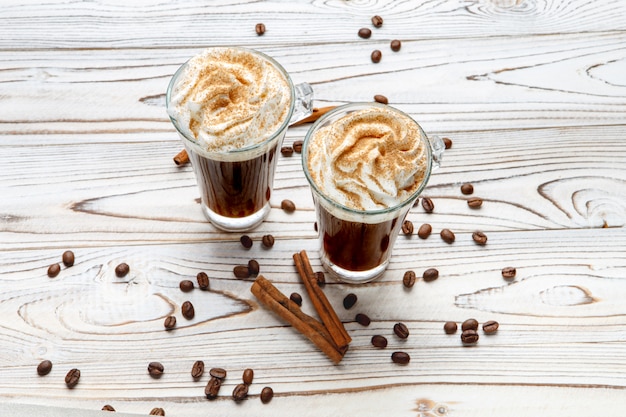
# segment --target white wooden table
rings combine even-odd
[[[626,405],[626,52],[626,2],[620,0],[266,1],[207,2],[29,1],[4,0],[0,13],[0,404],[27,404],[97,410],[107,403],[122,413],[146,414],[158,406],[169,416],[366,416],[559,416],[622,415]],[[454,142],[424,193],[436,203],[432,215],[414,207],[408,218],[417,226],[432,223],[434,234],[427,239],[399,237],[389,269],[379,282],[357,287],[328,282],[324,290],[354,340],[344,359],[337,367],[303,337],[262,307],[250,293],[251,281],[235,279],[232,266],[257,258],[263,274],[285,293],[304,292],[290,255],[307,249],[315,269],[320,269],[311,196],[297,155],[279,159],[271,216],[252,234],[253,249],[243,250],[238,235],[218,232],[202,218],[192,168],[173,165],[172,158],[182,146],[164,110],[164,93],[171,75],[186,58],[211,45],[240,45],[256,48],[276,58],[297,82],[310,81],[319,107],[388,96],[390,104],[410,113],[430,133],[449,137]],[[443,330],[443,322],[470,319],[499,321],[499,331],[469,348]],[[189,372],[196,359],[229,371],[217,401],[203,396],[208,375],[195,382]],[[248,400],[236,404],[229,395],[246,367],[256,371]],[[440,279],[403,289],[402,275],[412,269],[419,275],[430,266],[439,269]],[[211,291],[180,292],[178,284],[203,270],[210,276]],[[69,248],[77,255],[75,265],[51,279],[45,271]],[[479,209],[469,209],[459,186],[468,181],[485,204]],[[70,368],[81,369],[80,384],[68,390],[63,379]],[[392,335],[393,323],[406,322],[411,334],[404,342]],[[391,363],[390,354],[401,349],[412,355],[407,367]],[[150,361],[162,362],[166,373],[153,380],[145,369]],[[190,299],[197,313],[192,321],[180,317],[180,305]],[[304,137],[307,125],[289,129],[285,145]],[[387,335],[389,346],[381,351],[369,343],[373,334]],[[40,378],[35,371],[39,361],[52,360],[53,372]],[[456,243],[446,245],[437,234],[444,227],[456,232]],[[270,404],[262,404],[257,394],[268,385],[276,392]],[[341,299],[351,291],[359,297],[355,308],[344,310]],[[131,274],[120,280],[113,271],[121,261],[130,264]],[[178,317],[177,329],[165,332],[162,321],[169,313]],[[470,235],[479,229],[490,239],[485,247],[474,244]],[[261,249],[260,237],[272,233],[277,242],[271,250]],[[279,208],[285,197],[297,203],[296,213],[286,214]],[[518,270],[514,281],[503,280],[500,269],[511,265]],[[364,328],[353,319],[358,312],[371,316],[372,324]],[[375,30],[369,19],[376,14],[384,18],[384,26]],[[360,27],[372,27],[371,39],[356,36]],[[370,52],[381,49],[381,63],[371,63]],[[401,51],[391,52],[390,40],[401,39]],[[258,37],[253,27],[262,21],[268,29]],[[303,309],[314,315],[305,295]]]

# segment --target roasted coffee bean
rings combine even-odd
[[[220,379],[225,379],[227,375],[227,371],[225,369],[217,367],[215,367],[210,369],[209,374],[213,377]]]
[[[514,267],[506,267],[502,269],[501,273],[503,278],[506,279],[511,279],[515,278],[516,274],[516,268]]]
[[[383,104],[388,104],[388,100],[386,96],[377,94],[377,95],[374,96],[374,101]]]
[[[416,281],[416,275],[414,271],[410,270],[404,273],[403,278],[403,285],[407,288],[412,288]]]
[[[253,259],[248,261],[248,269],[249,273],[251,276],[255,276],[259,274],[260,270],[260,267],[259,262]]]
[[[410,356],[408,353],[400,351],[395,351],[397,352],[393,352],[391,357],[393,362],[399,364],[405,365],[409,363],[410,361]]]
[[[47,271],[47,275],[51,278],[57,277],[60,272],[61,269],[59,263],[50,265]]]
[[[462,331],[469,330],[477,330],[479,325],[478,321],[475,319],[471,318],[466,320],[462,323],[461,328]]]
[[[446,137],[445,137],[441,139],[444,143],[445,147],[445,149],[449,149],[451,148],[453,144],[452,140]]]
[[[383,19],[381,16],[377,15],[376,15],[371,18],[372,24],[375,26],[373,27],[380,28],[383,24]]]
[[[293,155],[294,151],[293,147],[291,146],[282,146],[280,151],[283,156],[288,157]]]
[[[422,277],[425,282],[430,282],[436,280],[439,276],[439,271],[435,268],[427,268],[423,273]]]
[[[316,281],[319,287],[324,287],[326,283],[325,276],[325,275],[323,272],[319,271],[314,273],[316,274],[315,275]]]
[[[484,323],[483,322],[482,328],[484,332],[484,333],[489,334],[495,333],[498,329],[499,328],[499,324],[497,321],[491,320]]]
[[[165,329],[170,330],[176,327],[176,317],[172,315],[168,316],[167,316],[164,321],[164,325]]]
[[[74,265],[75,260],[75,256],[73,252],[69,250],[65,251],[62,255],[62,259],[63,263],[66,267],[70,267]]]
[[[387,340],[384,336],[380,335],[373,335],[371,339],[371,344],[375,347],[380,348],[384,348],[387,346],[388,342]]]
[[[426,223],[427,224],[422,224],[418,230],[417,234],[421,239],[425,239],[429,237],[432,232],[432,227],[431,225]]]
[[[72,369],[66,374],[65,379],[66,386],[69,388],[73,388],[78,384],[81,374],[80,370],[79,370],[75,368],[73,369]]]
[[[462,194],[466,195],[470,195],[473,193],[474,189],[473,190],[473,185],[469,183],[465,183],[460,187]]]
[[[189,292],[193,290],[194,288],[194,283],[190,280],[181,280],[179,283],[179,287],[182,292]]]
[[[160,416],[165,416],[165,412],[163,408],[157,407],[155,408],[154,408],[150,411],[149,415]]]
[[[297,140],[293,142],[293,148],[294,152],[299,153],[301,153],[303,145],[303,141],[301,140]]]
[[[428,213],[432,213],[435,207],[433,202],[429,197],[425,197],[423,198],[422,199],[422,206],[424,210]]]
[[[476,244],[483,246],[486,245],[488,239],[486,235],[481,231],[476,231],[472,233],[472,238]]]
[[[444,330],[446,334],[453,334],[457,332],[458,327],[456,323],[451,321],[449,321],[444,324]]]
[[[467,202],[468,206],[473,209],[476,209],[481,207],[483,203],[483,199],[477,197],[473,197],[467,200]]]
[[[37,367],[37,374],[40,376],[44,376],[50,373],[53,365],[51,361],[49,360],[42,360]]]
[[[252,384],[253,379],[254,377],[254,373],[253,369],[249,368],[246,368],[243,373],[242,378],[244,384],[248,385]]]
[[[358,313],[355,317],[356,322],[363,326],[369,326],[370,322],[371,324],[371,320],[366,314],[360,313]]]
[[[406,235],[412,235],[414,231],[414,226],[412,222],[408,220],[406,220],[403,222],[402,229],[402,233]]]
[[[262,36],[266,31],[266,28],[264,24],[262,23],[257,23],[255,26],[255,31],[258,36]]]
[[[367,28],[360,28],[358,32],[358,36],[364,39],[366,39],[370,38],[372,33],[371,29]]]
[[[275,242],[275,238],[271,234],[267,234],[262,237],[262,245],[266,248],[272,248]]]
[[[116,266],[115,271],[116,276],[120,278],[124,277],[129,273],[130,269],[129,265],[126,263],[120,263],[120,264]]]
[[[461,340],[463,344],[474,344],[478,342],[479,336],[476,330],[469,329],[462,332],[461,336]]]
[[[210,283],[208,275],[204,272],[199,272],[196,277],[198,285],[201,290],[209,290],[210,286]]]
[[[213,399],[217,398],[220,389],[222,384],[222,379],[214,377],[211,377],[205,388],[205,394],[208,399]]]
[[[292,301],[299,306],[302,306],[302,301],[303,301],[302,297],[299,293],[295,292],[294,292],[290,294],[290,300]]]
[[[450,230],[446,228],[447,229],[442,229],[440,233],[440,236],[444,241],[445,242],[449,244],[453,243],[455,240],[455,234]]]
[[[182,304],[181,308],[181,312],[182,316],[188,320],[189,320],[193,319],[195,315],[195,310],[193,305],[190,301],[186,301]]]
[[[249,249],[253,246],[253,241],[251,237],[247,235],[242,235],[240,238],[240,242],[241,244],[244,248]]]
[[[281,201],[281,209],[282,209],[287,212],[294,212],[296,209],[295,203],[290,200],[286,199]]]
[[[148,365],[148,374],[154,378],[160,378],[164,372],[164,366],[159,362],[153,361],[155,362],[150,362]]]
[[[267,386],[262,389],[262,390],[260,394],[260,398],[261,402],[265,404],[269,403],[272,399],[274,394],[272,388]]]
[[[382,52],[379,50],[373,50],[371,54],[371,61],[374,63],[378,63],[381,61],[382,57]]]
[[[347,295],[346,295],[343,300],[343,305],[345,309],[351,309],[356,303],[358,299],[356,295],[357,294],[351,293]]]
[[[236,278],[243,279],[249,278],[251,275],[251,273],[248,266],[246,265],[238,265],[233,268],[233,272]]]
[[[112,406],[107,404],[108,405],[104,405],[101,410],[104,411],[109,411],[114,412],[116,411]]]
[[[202,360],[198,360],[194,362],[194,363],[191,370],[191,375],[193,379],[197,379],[201,378],[204,372],[205,366],[204,362]]]
[[[399,51],[401,48],[401,41],[396,39],[394,40],[392,40],[390,44],[390,48],[395,52]]]
[[[403,323],[399,322],[394,325],[393,330],[396,335],[397,336],[402,339],[407,339],[409,335],[409,330],[407,326]]]
[[[248,395],[248,387],[246,384],[240,383],[242,384],[237,384],[234,389],[232,394],[232,398],[237,402],[244,400]]]

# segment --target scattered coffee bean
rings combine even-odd
[[[294,140],[292,147],[293,145],[294,152],[299,153],[301,153],[303,145],[303,140],[296,140],[295,142]]]
[[[261,402],[265,404],[269,403],[272,399],[274,394],[272,388],[267,386],[262,389],[262,390],[260,394],[260,398]]]
[[[356,322],[363,326],[369,326],[370,322],[371,324],[371,320],[366,314],[360,313],[358,313],[355,317]]]
[[[445,242],[449,244],[453,243],[455,240],[455,234],[450,230],[446,228],[441,230],[440,235],[441,237],[444,241]]]
[[[303,302],[302,296],[298,293],[296,292],[294,292],[290,294],[290,300],[292,301],[299,306],[302,306],[302,302]]]
[[[410,288],[413,287],[416,281],[416,274],[413,270],[409,270],[404,273],[403,278],[403,284],[406,288]]]
[[[240,383],[242,384],[237,384],[234,389],[232,394],[232,398],[237,402],[244,400],[248,395],[248,387],[246,384]]]
[[[182,292],[189,292],[193,290],[194,288],[194,283],[190,280],[181,280],[179,284],[179,287]]]
[[[120,278],[124,277],[129,273],[130,269],[129,265],[126,263],[120,263],[120,264],[116,266],[115,271],[116,276]]]
[[[164,372],[164,366],[159,362],[154,361],[156,362],[150,362],[148,365],[148,372],[151,377],[156,378],[160,378]]]
[[[449,149],[451,148],[453,144],[452,140],[446,137],[442,138],[443,141],[445,146],[445,149]]]
[[[345,309],[351,309],[356,303],[358,299],[356,295],[357,294],[351,293],[347,295],[346,295],[343,300],[343,305]]]
[[[478,321],[475,319],[471,318],[466,320],[462,323],[461,328],[462,331],[469,330],[477,330],[479,325]]]
[[[462,194],[466,195],[470,195],[473,193],[474,189],[472,184],[468,183],[465,183],[461,186],[461,190]]]
[[[371,54],[371,61],[374,63],[378,63],[381,61],[382,57],[382,52],[379,50],[373,50]]]
[[[316,281],[319,287],[324,287],[326,283],[325,276],[325,275],[323,272],[319,271],[315,273]]]
[[[432,232],[432,227],[431,225],[426,223],[427,224],[422,224],[418,230],[417,234],[421,239],[425,239],[429,237]]]
[[[79,370],[75,368],[73,369],[72,369],[66,374],[65,379],[66,386],[69,388],[73,388],[78,384],[81,374],[80,370]]]
[[[439,271],[435,268],[427,268],[423,273],[422,277],[425,282],[431,282],[435,280],[439,277]]]
[[[469,329],[471,330],[466,330],[462,332],[461,337],[462,343],[468,345],[477,343],[479,336],[475,329],[473,330]]]
[[[515,278],[516,274],[516,268],[514,267],[506,267],[502,269],[501,273],[503,278],[508,280],[511,279]]]
[[[254,373],[253,369],[249,368],[246,368],[243,373],[242,378],[244,384],[248,385],[252,384],[253,379],[254,377]]]
[[[53,278],[57,276],[60,272],[61,269],[59,264],[54,264],[50,265],[47,271],[47,275],[51,278]]]
[[[468,206],[473,209],[476,209],[481,207],[483,203],[483,199],[477,197],[473,197],[467,200],[467,202]]]
[[[163,408],[157,407],[155,408],[154,408],[150,411],[149,415],[158,416],[165,416],[165,412]]]
[[[482,328],[485,334],[492,334],[496,332],[497,331],[499,327],[499,323],[497,321],[491,320],[484,323],[483,322]]]
[[[376,15],[371,18],[372,24],[375,26],[373,27],[380,28],[383,24],[383,19],[381,16],[377,15]]]
[[[44,376],[50,373],[53,365],[51,361],[49,360],[42,360],[37,367],[37,374],[40,376]]]
[[[244,265],[238,265],[233,268],[233,272],[236,278],[243,279],[249,278],[251,275],[250,271],[248,266]]]
[[[285,211],[290,213],[295,211],[296,210],[296,206],[295,205],[291,200],[286,199],[281,201],[281,209],[283,209]]]
[[[193,304],[189,301],[184,301],[181,307],[181,312],[182,316],[188,320],[189,320],[193,319],[195,315],[195,310]]]
[[[259,262],[253,259],[248,261],[248,270],[251,276],[255,276],[259,274],[260,270],[260,267]]]
[[[209,374],[213,377],[220,379],[225,379],[227,375],[227,371],[225,369],[217,367],[215,367],[210,369]]]
[[[62,255],[62,259],[63,263],[66,267],[70,267],[74,265],[75,260],[75,256],[73,252],[69,250],[65,251]]]
[[[220,389],[222,384],[222,379],[214,377],[211,377],[205,388],[205,394],[208,399],[213,399],[217,398]]]
[[[271,234],[267,234],[262,237],[262,245],[266,248],[272,248],[275,242],[275,238]]]
[[[293,147],[289,146],[283,146],[280,151],[283,156],[288,157],[293,155],[294,151]]]
[[[249,249],[253,246],[253,241],[251,237],[247,235],[242,235],[240,238],[240,242],[241,244],[244,248]]]
[[[428,213],[432,213],[435,207],[433,202],[429,197],[425,197],[423,198],[422,199],[422,206],[424,210]]]
[[[164,321],[164,325],[165,329],[170,330],[176,327],[176,317],[172,315],[168,316],[167,316]]]
[[[109,411],[114,412],[116,411],[112,406],[107,404],[108,405],[104,405],[101,410],[104,411]]]
[[[380,348],[384,348],[387,346],[388,342],[387,340],[384,336],[380,335],[373,335],[371,339],[371,344],[375,347]]]
[[[377,94],[377,95],[374,96],[374,101],[382,104],[388,104],[388,100],[386,96]]]
[[[402,339],[407,339],[409,335],[409,330],[407,326],[403,323],[399,322],[394,325],[393,330],[396,335],[397,336]]]
[[[453,334],[457,332],[458,327],[456,323],[451,321],[449,321],[444,324],[444,330],[446,334]]]
[[[265,33],[266,29],[265,25],[262,23],[257,23],[255,26],[255,31],[258,36],[262,36]]]
[[[197,281],[198,285],[201,290],[209,290],[210,286],[210,283],[208,275],[204,272],[199,272],[197,275]]]
[[[395,52],[399,51],[401,48],[401,41],[396,39],[391,41],[390,46],[391,50]]]
[[[414,226],[412,222],[408,220],[406,220],[403,222],[402,229],[403,234],[408,235],[412,235],[414,231]]]
[[[197,379],[201,378],[204,372],[205,366],[204,362],[202,360],[198,360],[194,362],[194,363],[191,370],[191,375],[193,379]]]
[[[486,235],[481,231],[476,231],[472,233],[472,238],[476,244],[483,246],[486,245],[488,239]]]
[[[364,39],[366,39],[370,38],[372,33],[371,29],[367,28],[360,28],[358,32],[358,36]]]
[[[393,362],[397,364],[407,365],[410,361],[410,357],[408,353],[400,351],[395,351],[397,352],[393,352],[391,357]]]

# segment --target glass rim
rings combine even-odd
[[[232,155],[247,152],[261,148],[275,139],[288,127],[295,108],[295,103],[296,97],[294,85],[289,75],[282,65],[273,58],[262,52],[249,48],[238,46],[212,46],[204,49],[200,52],[187,59],[175,72],[172,76],[168,84],[166,91],[166,111],[171,122],[174,126],[181,137],[185,138],[192,146],[201,147],[196,138],[190,138],[186,133],[181,130],[177,121],[169,113],[170,103],[172,91],[176,85],[179,77],[187,66],[190,60],[207,50],[230,49],[246,52],[259,56],[267,61],[277,69],[283,76],[287,82],[290,90],[290,107],[288,113],[280,127],[267,138],[261,142],[240,148],[232,149],[225,151],[209,151],[202,149],[203,152],[210,154]]]
[[[317,195],[321,197],[329,204],[343,211],[356,215],[361,215],[371,216],[388,214],[401,209],[416,199],[426,186],[431,175],[433,159],[430,141],[418,122],[404,112],[392,106],[375,102],[354,102],[339,106],[323,115],[310,127],[305,136],[301,154],[301,159],[304,173],[307,180],[311,187]],[[349,207],[334,200],[320,190],[316,183],[311,177],[307,161],[308,151],[308,143],[311,137],[321,126],[340,113],[346,114],[355,111],[373,107],[384,108],[409,118],[417,127],[426,148],[427,156],[428,161],[424,178],[419,186],[412,194],[402,201],[394,206],[373,210],[361,210]]]

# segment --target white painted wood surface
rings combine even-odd
[[[145,414],[162,406],[168,416],[293,416],[435,416],[622,415],[626,407],[626,52],[626,3],[620,0],[268,1],[200,2],[10,1],[0,11],[0,402],[96,410],[109,403],[119,412]],[[435,201],[435,213],[427,214],[418,206],[408,216],[417,225],[431,223],[435,232],[429,239],[399,237],[389,269],[380,281],[359,288],[330,282],[324,289],[354,340],[341,365],[335,366],[310,343],[263,308],[249,292],[250,281],[234,279],[231,268],[254,257],[283,293],[304,292],[290,257],[305,248],[319,271],[312,201],[298,156],[280,158],[269,220],[252,233],[254,248],[244,251],[235,235],[218,232],[202,218],[191,168],[174,166],[172,158],[182,147],[164,111],[164,89],[177,66],[203,47],[220,44],[249,46],[271,54],[287,68],[295,82],[309,81],[315,89],[316,106],[371,100],[374,94],[385,94],[392,104],[413,115],[429,133],[451,137],[453,145],[424,193]],[[445,335],[441,326],[450,319],[459,323],[469,317],[500,322],[500,329],[471,347],[462,346],[458,335]],[[203,394],[207,376],[196,382],[189,375],[194,360],[229,370],[219,400],[207,401]],[[420,273],[431,266],[440,269],[440,279],[405,290],[400,280],[407,269]],[[249,398],[238,405],[229,396],[248,366],[256,371]],[[211,291],[180,292],[180,279],[193,279],[200,270],[211,276]],[[68,248],[76,253],[76,264],[50,280],[45,271]],[[485,204],[478,210],[469,209],[459,187],[470,181]],[[355,34],[378,13],[385,23],[366,41]],[[72,367],[82,369],[80,384],[70,391],[62,380]],[[394,350],[406,350],[413,358],[408,366],[393,365],[389,357]],[[159,380],[147,376],[148,362],[161,361],[167,370]],[[401,320],[412,332],[406,342],[396,339],[391,328]],[[192,300],[197,316],[188,322],[179,313],[183,301]],[[445,226],[456,232],[457,241],[449,246],[436,235]],[[387,335],[390,345],[382,351],[370,345],[372,334]],[[54,361],[52,373],[38,377],[35,366],[45,358]],[[257,396],[265,385],[277,393],[271,404],[263,405]],[[120,261],[131,265],[131,275],[121,280],[112,272]],[[278,208],[283,198],[295,200],[298,210],[289,216]],[[360,298],[354,309],[344,310],[341,299],[351,291]],[[490,238],[486,247],[475,246],[470,235],[479,229]],[[303,138],[307,126],[289,129],[286,144]],[[260,237],[271,232],[277,239],[272,250],[261,249]],[[517,267],[517,277],[508,283],[499,274],[503,266]],[[165,315],[178,317],[178,327],[169,333],[162,328]],[[373,324],[363,328],[353,320],[357,311],[370,315]],[[373,48],[384,52],[379,65],[369,61]],[[253,30],[256,23],[265,22],[268,31],[260,38]],[[402,39],[402,50],[391,52],[389,40]],[[304,310],[314,315],[305,297]]]

